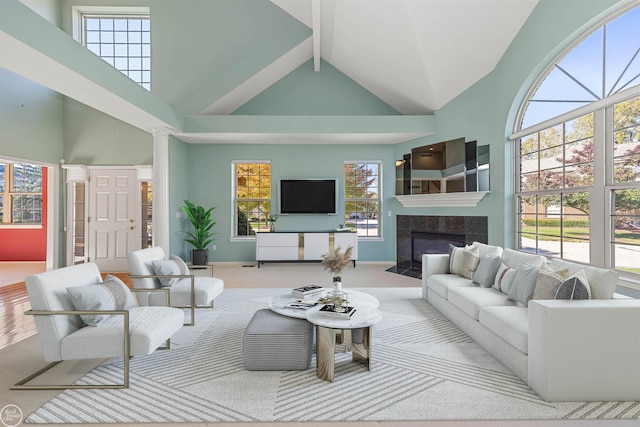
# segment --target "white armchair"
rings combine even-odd
[[[153,262],[167,259],[162,247],[153,247],[129,252],[128,257],[129,272],[135,289],[143,290],[156,289],[170,289],[170,303],[171,307],[189,308],[191,312],[191,322],[184,325],[191,326],[195,324],[195,307],[213,307],[215,298],[222,293],[224,286],[223,280],[213,277],[196,277],[192,274],[181,274],[163,275],[155,273]],[[147,294],[138,294],[138,300],[141,305],[153,306],[163,303],[157,294],[151,293]],[[176,278],[181,279],[167,288],[162,288],[160,278]]]
[[[121,282],[120,288],[112,281],[103,281],[96,263],[85,263],[27,276],[26,285],[31,307],[25,314],[35,316],[35,322],[45,361],[53,363],[13,385],[12,390],[52,390],[72,388],[99,388],[104,389],[127,388],[129,384],[129,360],[131,356],[147,355],[164,345],[165,350],[170,347],[170,337],[184,325],[184,314],[182,310],[169,307],[136,307],[134,297]],[[33,385],[28,383],[54,366],[66,360],[98,359],[122,356],[124,360],[124,378],[122,384],[72,385]],[[128,306],[121,309],[78,309],[78,290],[82,290],[88,306]],[[105,304],[99,303],[96,294],[108,296]],[[117,288],[112,294],[106,290],[109,286]],[[159,291],[167,297],[167,291]],[[93,326],[84,323],[97,324]]]

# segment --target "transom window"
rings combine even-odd
[[[233,162],[234,184],[233,192],[234,204],[234,236],[238,237],[255,235],[255,231],[270,231],[269,216],[276,213],[271,211],[271,165],[268,161],[260,162],[255,161],[250,163],[238,162]]]
[[[526,128],[575,109],[609,97],[640,83],[640,38],[638,28],[640,20],[640,6],[597,28],[566,54],[561,55],[541,77],[540,82],[524,105],[521,128]]]
[[[381,162],[345,162],[344,167],[344,178],[345,186],[344,190],[345,200],[345,226],[357,231],[358,237],[377,237],[381,236],[380,218],[381,200],[380,194],[381,176]]]
[[[148,15],[108,14],[87,14],[81,14],[82,28],[82,42],[87,48],[146,89],[151,90],[151,43],[150,20]]]
[[[640,30],[636,23],[640,20],[640,8],[635,8],[598,28],[566,55],[556,62],[521,108],[522,126],[513,136],[516,141],[516,195],[517,245],[519,249],[615,269],[636,279],[640,276],[636,255],[640,252]]]
[[[0,163],[0,223],[7,224],[42,224],[42,184],[43,178],[42,166],[32,164],[20,163]]]

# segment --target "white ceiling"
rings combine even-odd
[[[278,6],[314,30],[314,38],[320,37],[319,53],[322,58],[403,114],[410,115],[430,114],[443,106],[492,71],[536,5],[539,0],[271,0]],[[313,28],[312,2],[320,12],[319,28]]]
[[[492,71],[536,5],[539,0],[270,0],[314,31],[312,36],[204,110],[202,114],[228,114],[313,57],[317,68],[322,58],[401,113],[407,115],[425,115],[441,108]],[[319,134],[312,138],[281,134],[214,134],[184,135],[178,136],[187,142],[223,143],[244,141],[259,142],[267,141],[323,143],[348,143],[354,138],[336,134]],[[374,139],[378,143],[397,143],[425,135],[387,133]]]

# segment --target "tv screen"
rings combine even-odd
[[[328,180],[281,180],[279,196],[280,200],[280,214],[336,214],[337,181],[330,179]]]

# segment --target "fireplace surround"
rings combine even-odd
[[[417,278],[421,277],[421,251],[429,251],[424,253],[448,253],[448,247],[449,243],[459,246],[470,244],[474,241],[488,244],[488,218],[484,216],[435,216],[413,215],[398,215],[396,223],[396,266],[390,271]]]

